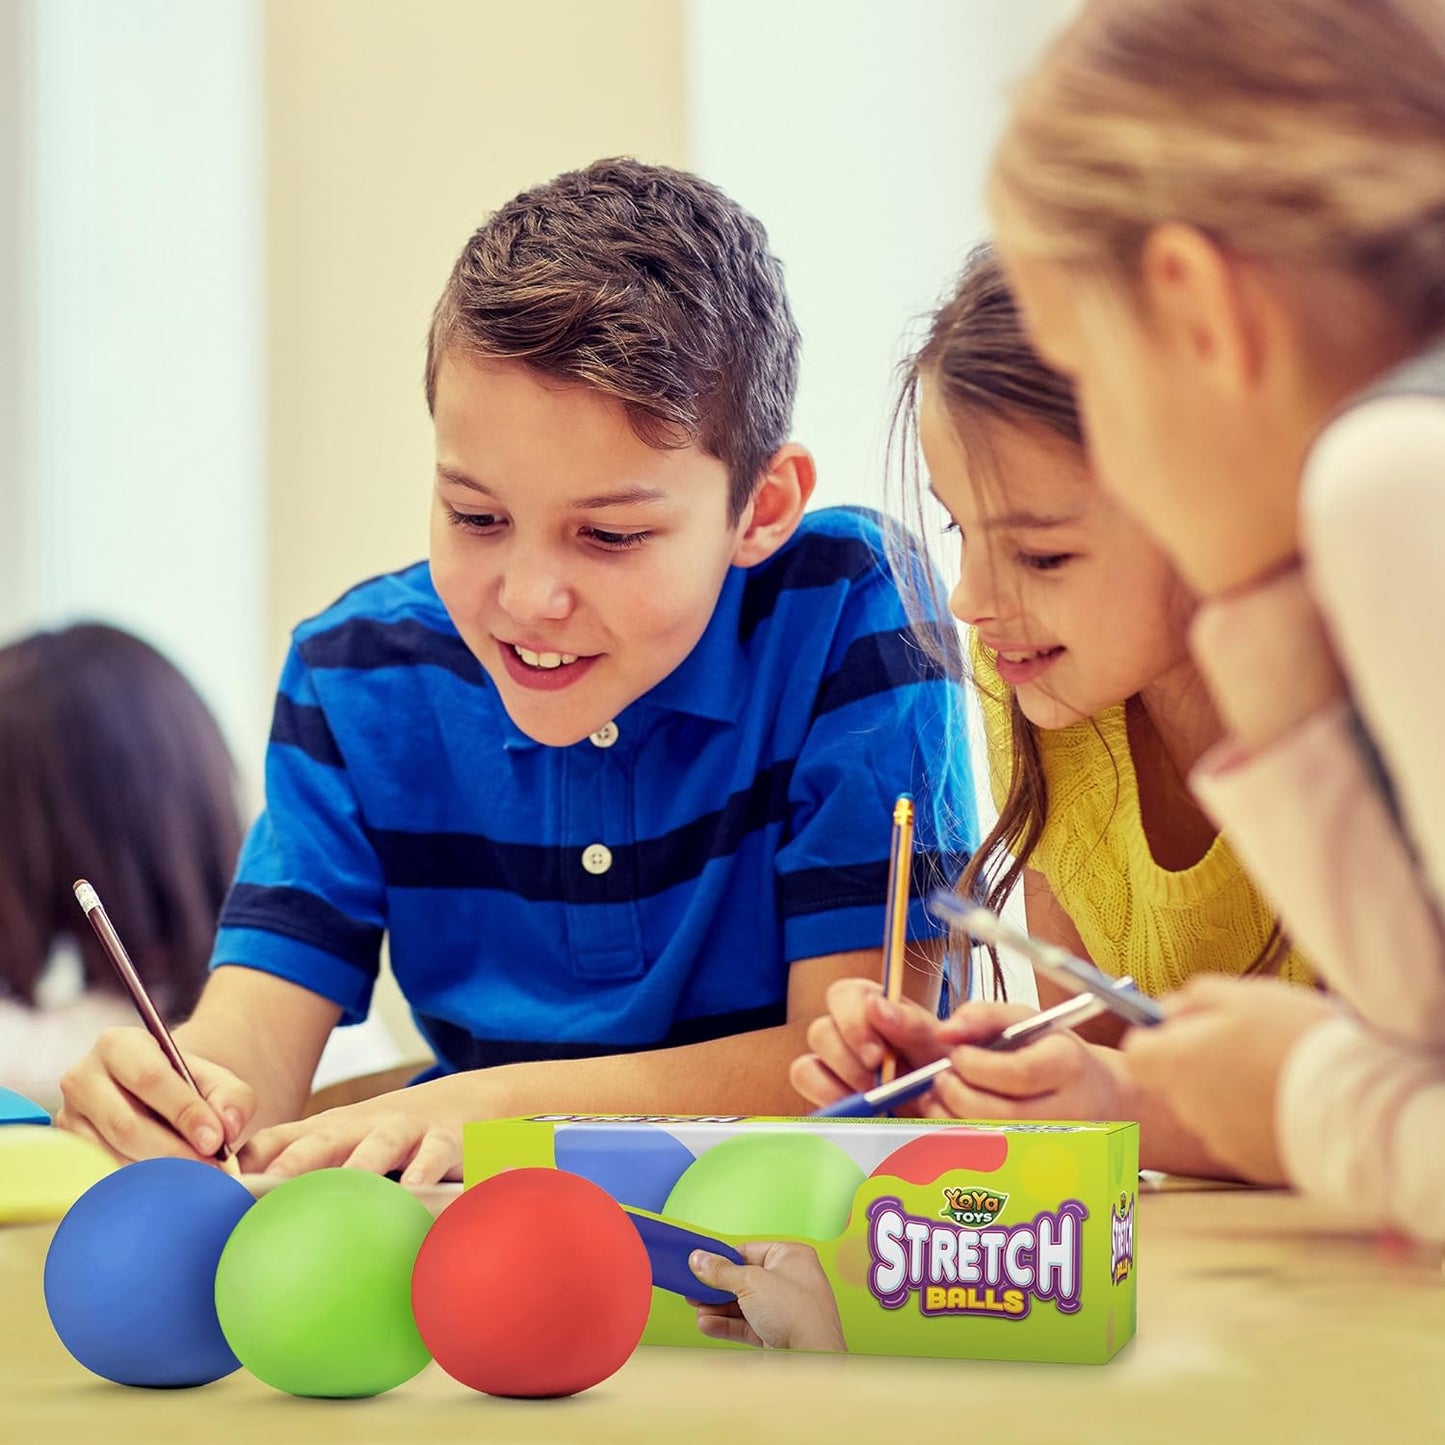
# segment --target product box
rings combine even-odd
[[[477,1122],[464,1129],[464,1180],[468,1187],[512,1167],[564,1168],[601,1186],[631,1212],[653,1260],[654,1299],[642,1343],[736,1348],[701,1333],[697,1298],[705,1312],[748,1315],[731,1297],[694,1283],[686,1262],[695,1233],[736,1249],[752,1241],[800,1246],[768,1255],[768,1268],[785,1270],[797,1287],[776,1294],[802,1321],[793,1336],[808,1347],[887,1355],[1100,1363],[1111,1359],[1136,1329],[1135,1205],[1138,1176],[1138,1124],[1131,1122],[982,1122],[665,1116],[565,1115]]]

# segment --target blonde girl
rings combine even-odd
[[[1156,536],[1201,600],[1191,642],[1228,734],[1194,769],[1191,783],[1341,1000],[1336,1007],[1266,981],[1193,983],[1171,1003],[1178,1019],[1129,1043],[1126,1056],[1215,1154],[1256,1179],[1285,1179],[1418,1234],[1445,1238],[1445,754],[1437,732],[1445,701],[1437,626],[1445,601],[1445,8],[1434,0],[1099,0],[1085,7],[1023,87],[997,156],[990,195],[1001,255],[1042,355],[1073,379],[1100,479]]]

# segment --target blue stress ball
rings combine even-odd
[[[377,1395],[405,1382],[429,1364],[430,1355],[417,1330],[411,1303],[412,1274],[419,1250],[433,1223],[429,1209],[400,1185],[378,1175],[351,1168],[329,1168],[291,1178],[261,1198],[229,1240],[216,1271],[215,1300],[224,1334],[245,1368],[269,1385],[295,1395],[340,1398]]]
[[[695,1159],[691,1151],[668,1131],[642,1122],[610,1125],[560,1125],[554,1133],[554,1156],[557,1167],[580,1176],[599,1186],[621,1204],[660,1214],[674,1184]]]
[[[194,1160],[156,1159],[135,1162],[99,1180],[75,1201],[56,1228],[44,1269],[44,1299],[57,1336],[77,1361],[93,1373],[125,1386],[186,1387],[206,1384],[234,1372],[240,1365],[219,1328],[214,1292],[217,1264],[232,1231],[254,1202],[240,1181],[215,1167]]]

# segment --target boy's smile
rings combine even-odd
[[[545,691],[555,691],[569,686],[581,680],[598,660],[601,654],[587,657],[527,647],[519,643],[502,641],[499,646],[499,651],[508,672],[519,685]]]
[[[727,467],[695,445],[656,449],[638,439],[620,402],[591,388],[546,377],[518,362],[486,360],[448,353],[438,369],[434,409],[437,463],[430,550],[432,580],[456,628],[496,686],[512,721],[529,736],[549,746],[569,746],[599,729],[677,668],[701,638],[753,511],[751,504],[735,524],[729,521]]]

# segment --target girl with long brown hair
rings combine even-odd
[[[1201,973],[1272,973],[1307,984],[1310,970],[1283,938],[1269,906],[1187,790],[1185,775],[1222,731],[1185,643],[1193,601],[1156,543],[1097,483],[1087,460],[1073,387],[1035,354],[992,250],[976,249],[907,371],[900,415],[905,435],[918,434],[933,492],[961,537],[960,575],[948,606],[971,630],[972,669],[984,712],[998,822],[969,865],[959,886],[998,909],[1021,882],[1029,930],[1158,995]],[[924,1111],[968,1117],[1142,1117],[1144,1157],[1152,1164],[1207,1169],[1215,1164],[1137,1093],[1114,1043],[1119,1031],[1106,1021],[1086,1032],[1096,1047],[1062,1036],[1010,1057],[967,1049],[935,1087]],[[887,1004],[870,985],[856,979],[829,992],[829,1015],[815,1024],[808,1041],[815,1052],[794,1065],[794,1085],[820,1104],[865,1084],[881,1038],[873,1015]],[[906,1008],[905,1062],[919,1065],[1013,1016],[998,1005],[968,1003],[944,1025]],[[1040,977],[1041,1004],[1063,997]]]

